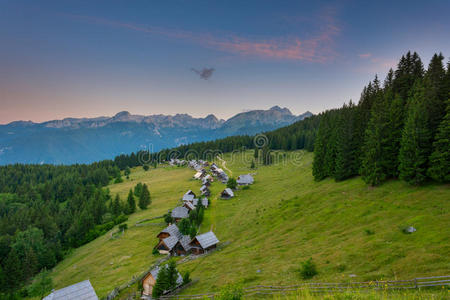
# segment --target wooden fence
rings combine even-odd
[[[353,282],[343,283],[306,283],[294,285],[282,286],[260,285],[245,287],[243,289],[243,295],[247,297],[258,296],[294,293],[304,290],[310,293],[329,293],[346,291],[351,290],[389,290],[414,289],[437,286],[437,287],[450,285],[450,275],[446,276],[422,277],[408,280],[384,281]],[[214,293],[203,293],[205,294],[187,295],[166,295],[159,298],[160,299],[201,299],[208,298],[213,299],[217,295]]]

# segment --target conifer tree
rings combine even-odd
[[[388,114],[385,99],[381,93],[379,92],[376,100],[372,109],[371,117],[366,131],[363,149],[363,153],[361,167],[361,174],[364,181],[369,184],[373,185],[377,185],[383,182],[387,176],[383,160],[383,142],[385,138],[387,124],[388,122]]]
[[[129,192],[127,200],[127,208],[126,210],[127,214],[131,214],[135,212],[136,208],[136,205],[132,189],[130,189]]]
[[[112,203],[111,210],[111,211],[114,216],[119,216],[122,212],[122,207],[120,202],[120,198],[118,194],[116,194],[116,196]]]
[[[325,157],[328,149],[327,147],[331,131],[329,124],[329,117],[330,113],[329,111],[322,114],[320,123],[314,147],[313,174],[314,178],[318,181],[322,180],[328,176],[325,167]]]
[[[429,119],[425,94],[425,89],[422,83],[417,83],[414,88],[414,92],[409,106],[407,119],[403,130],[399,158],[399,172],[400,178],[412,184],[420,184],[426,180],[426,173],[428,166],[428,158],[431,153],[431,148],[432,138],[429,123]]]
[[[404,124],[404,101],[397,95],[392,101],[389,106],[388,121],[386,132],[386,140],[383,144],[384,166],[388,178],[398,178],[398,173],[400,144],[402,137],[402,132]]]
[[[435,180],[441,182],[450,182],[450,98],[447,102],[446,114],[440,125],[433,144],[433,152],[430,158],[430,167],[428,170],[428,175]]]
[[[138,204],[141,209],[146,209],[148,205],[152,204],[151,203],[151,200],[150,193],[146,184],[143,184],[141,194],[140,192],[139,200]]]
[[[431,60],[424,79],[426,103],[427,103],[427,109],[429,117],[429,124],[432,136],[434,136],[441,121],[445,114],[446,105],[446,101],[448,98],[448,94],[445,79],[446,81],[446,72],[443,63],[444,57],[440,54],[434,54]]]
[[[355,141],[356,136],[355,127],[355,121],[356,109],[352,102],[350,101],[349,105],[344,105],[341,111],[337,125],[336,154],[336,159],[334,176],[335,180],[343,180],[357,174],[358,172],[358,163],[356,154],[358,150]]]
[[[156,282],[153,288],[152,293],[152,297],[156,299],[163,295],[164,291],[169,290],[169,275],[167,265],[163,265],[165,266],[161,266],[156,279]]]

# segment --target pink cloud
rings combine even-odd
[[[336,55],[333,49],[333,42],[335,37],[339,34],[340,30],[337,26],[333,17],[334,11],[330,10],[326,10],[324,14],[319,17],[321,24],[317,34],[307,39],[302,39],[295,36],[280,37],[265,39],[253,39],[233,34],[221,37],[207,33],[197,33],[176,29],[170,29],[158,27],[151,27],[96,18],[84,16],[70,16],[73,18],[92,23],[127,29],[177,40],[184,40],[202,45],[204,47],[214,49],[225,52],[245,56],[272,59],[314,62],[323,63],[333,59]]]
[[[357,55],[361,58],[362,58],[366,59],[371,57],[373,55],[370,53],[365,53]]]

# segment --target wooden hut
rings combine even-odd
[[[226,188],[221,194],[221,198],[224,199],[230,199],[230,198],[234,197],[234,193],[233,192],[230,188]]]
[[[190,243],[191,249],[190,249],[193,254],[202,254],[212,250],[216,248],[219,241],[215,235],[212,231],[196,236]]]

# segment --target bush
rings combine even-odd
[[[35,277],[32,283],[27,289],[27,294],[32,297],[37,297],[41,298],[43,297],[50,292],[53,286],[52,278],[50,277],[49,272],[44,269],[43,271],[36,276]]]
[[[235,178],[230,178],[227,183],[227,188],[234,189],[238,188],[237,187],[237,183]]]
[[[312,262],[312,258],[311,258],[304,262],[303,261],[301,268],[300,273],[303,279],[309,279],[313,277],[318,274],[316,267],[313,261]]]
[[[149,170],[149,166],[147,165],[143,165],[143,167],[144,171],[148,171]]]
[[[191,282],[190,273],[191,272],[187,271],[183,274],[183,284],[187,284],[187,283]]]
[[[159,251],[155,248],[153,248],[152,253],[154,255],[158,255],[159,253]]]
[[[222,288],[219,293],[214,299],[223,300],[239,300],[243,298],[243,290],[241,286],[237,285],[227,285]]]
[[[116,225],[117,225],[124,222],[128,220],[128,217],[124,215],[119,215],[119,216],[115,218],[114,223]]]
[[[164,219],[167,225],[168,224],[173,222],[173,217],[172,219],[171,214],[169,211],[168,213],[164,215]]]
[[[369,229],[365,229],[365,233],[368,235],[372,235],[376,233],[374,231]]]
[[[121,223],[118,227],[119,231],[123,231],[127,230],[128,227],[126,223],[122,224]]]

